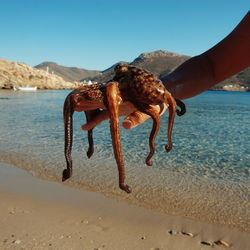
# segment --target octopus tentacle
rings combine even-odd
[[[153,125],[149,139],[150,152],[146,159],[146,163],[148,166],[152,166],[154,164],[150,160],[154,154],[155,151],[154,140],[159,130],[160,124],[160,117],[158,113],[154,113],[150,112],[152,113],[148,113],[151,117],[153,120]]]
[[[118,83],[116,82],[111,82],[107,84],[106,90],[106,94],[107,102],[106,104],[108,109],[110,113],[110,128],[111,134],[114,153],[117,165],[118,165],[119,177],[119,187],[126,192],[129,193],[131,192],[131,188],[127,185],[125,183],[125,168],[121,150],[120,135],[119,114],[119,110],[118,98],[119,94]]]
[[[89,130],[88,131],[88,141],[89,145],[87,153],[87,157],[89,158],[93,155],[94,151],[94,147],[93,134],[93,128]],[[92,119],[93,119],[94,116],[100,112],[101,112],[100,109],[96,109],[96,110],[85,111],[86,121],[88,122]]]
[[[153,120],[153,124],[149,139],[149,143],[150,151],[146,159],[146,163],[148,166],[152,166],[153,164],[152,160],[151,162],[150,160],[154,154],[155,153],[155,149],[154,142],[156,136],[159,130],[160,126],[160,117],[159,113],[155,112],[152,108],[151,110],[149,105],[145,106],[136,104],[136,107],[142,112],[150,116]]]
[[[72,100],[71,99],[71,94],[69,94],[66,99],[64,105],[64,117],[65,137],[65,141],[64,152],[67,164],[67,169],[64,169],[62,176],[62,181],[64,181],[72,176],[72,159],[71,154],[73,139],[73,113],[74,113]]]
[[[176,112],[178,116],[181,116],[185,114],[186,112],[186,107],[184,103],[180,100],[175,98],[175,99],[177,106],[181,108],[181,110],[178,110],[177,108]]]
[[[176,103],[174,98],[170,95],[169,95],[167,99],[167,103],[169,104],[169,110],[168,127],[168,134],[167,132],[168,138],[168,143],[165,147],[165,148],[167,152],[171,151],[172,147],[172,140],[171,138],[173,126],[174,120],[176,109]]]
[[[89,158],[93,155],[94,151],[94,147],[93,136],[93,129],[90,129],[88,132],[88,139],[89,147],[87,153],[87,157]]]

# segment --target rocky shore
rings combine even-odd
[[[223,86],[222,90],[227,91],[236,91],[243,92],[250,91],[250,89],[248,87],[242,86],[238,84],[234,84],[236,85],[227,85]]]
[[[37,69],[29,66],[23,63],[19,63],[10,61],[4,59],[0,59],[0,88],[5,89],[11,89],[15,86],[25,86],[27,85],[31,87],[35,86],[39,89],[73,89],[78,87],[82,83],[78,82],[68,82],[59,76],[49,73],[44,70]]]

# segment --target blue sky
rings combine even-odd
[[[150,52],[156,50],[165,50],[177,53],[193,56],[205,51],[225,37],[240,21],[250,8],[250,0],[174,0],[170,1],[156,0],[105,0],[26,0],[0,0],[0,58],[21,62],[34,66],[44,61],[53,61],[61,65],[100,70],[104,70],[119,61],[131,61],[144,52]]]

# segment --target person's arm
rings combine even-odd
[[[178,68],[171,73],[163,77],[162,80],[168,90],[172,93],[175,98],[184,99],[194,96],[210,88],[216,84],[233,75],[249,66],[250,66],[250,10],[243,19],[229,35],[216,45],[201,55],[191,58],[178,67]]]
[[[249,66],[250,66],[250,11],[247,14],[237,26],[229,35],[216,45],[202,54],[191,58],[179,66],[172,72],[161,79],[168,90],[175,98],[184,99],[192,97],[210,88],[221,81],[231,76]],[[149,118],[151,118],[145,114],[135,110],[135,108],[130,102],[121,107],[121,115],[128,115],[123,122],[123,127],[127,129],[131,129],[137,126]],[[105,110],[94,119],[82,126],[82,129],[88,130],[99,124],[104,120],[109,119],[108,111]],[[159,111],[160,110],[158,106],[153,107]]]

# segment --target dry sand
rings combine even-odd
[[[225,249],[250,250],[250,234],[222,226],[202,223],[184,218],[162,214],[142,208],[133,206],[107,198],[99,194],[70,188],[58,183],[49,182],[35,178],[23,170],[0,163],[0,249],[77,249],[92,250],[96,249],[111,250],[168,250]]]

